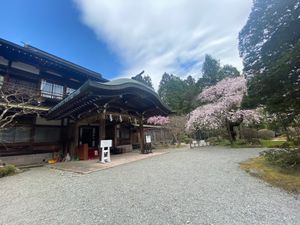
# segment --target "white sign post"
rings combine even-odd
[[[151,137],[152,136],[148,135],[146,137],[146,143],[149,143],[147,144],[151,143]]]
[[[101,158],[101,163],[111,162],[110,157],[110,149],[112,146],[112,140],[101,140],[100,145],[101,151],[102,149]]]

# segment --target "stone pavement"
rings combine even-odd
[[[144,159],[163,154],[167,153],[167,151],[158,151],[160,152],[155,152],[147,154],[142,154],[139,152],[132,152],[121,154],[115,155],[111,155],[111,161],[112,162],[103,164],[104,163],[100,163],[98,159],[81,161],[77,161],[63,162],[52,164],[48,164],[47,167],[60,170],[78,173],[83,174],[87,174],[101,170],[109,168],[132,162]]]

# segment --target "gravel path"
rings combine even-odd
[[[147,159],[86,175],[81,175],[44,168],[36,168],[18,175],[0,179],[0,224],[6,225],[11,224],[25,225],[38,224],[128,224],[132,225],[145,224],[227,224],[231,225],[276,224],[300,224],[300,198],[270,186],[262,181],[250,176],[238,168],[239,161],[258,155],[258,150],[252,149],[230,149],[209,147],[196,150],[182,150]]]

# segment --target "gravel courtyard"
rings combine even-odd
[[[300,196],[291,195],[279,189],[271,187],[262,181],[250,176],[239,169],[239,162],[259,154],[257,149],[229,149],[213,147],[201,148],[203,149],[185,150],[175,150],[170,153],[131,163],[89,174],[83,175],[46,168],[36,168],[14,176],[0,179],[0,225],[16,224],[20,225],[43,224],[127,224],[133,225],[144,224],[214,224],[218,225],[229,224],[249,225],[258,224],[300,224]]]

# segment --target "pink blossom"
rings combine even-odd
[[[221,81],[214,86],[209,87],[205,89],[202,93],[200,93],[197,99],[203,104],[197,108],[188,115],[188,121],[186,125],[186,131],[192,132],[199,129],[212,130],[218,129],[225,126],[225,121],[227,119],[233,122],[243,117],[243,121],[247,124],[254,123],[258,123],[261,119],[261,115],[259,110],[239,110],[243,97],[247,92],[246,79],[243,77],[237,77],[235,78],[227,78]]]
[[[219,82],[215,85],[207,88],[199,94],[198,99],[199,100],[204,103],[209,103],[219,101],[225,98],[240,96],[243,96],[247,91],[246,80],[244,77],[240,76],[241,77],[231,78],[226,78]]]
[[[147,121],[148,124],[160,125],[164,125],[168,123],[169,123],[169,117],[159,116],[155,116],[148,118]]]
[[[234,113],[236,117],[243,117],[243,122],[245,125],[256,124],[260,123],[263,119],[263,112],[262,114],[263,109],[259,108],[252,110],[238,110]]]

